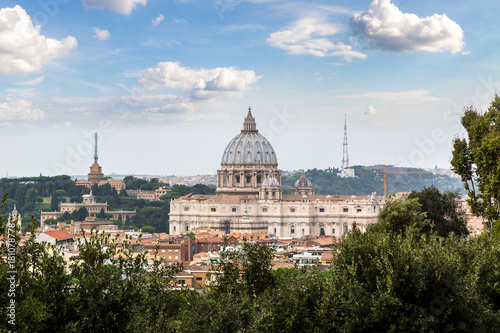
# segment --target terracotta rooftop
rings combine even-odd
[[[322,260],[329,260],[333,259],[333,253],[329,251],[328,252],[324,252],[321,257]]]
[[[56,231],[51,231],[45,232],[43,233],[58,240],[62,240],[76,237],[77,236],[66,231],[60,230],[54,230]]]
[[[209,265],[187,265],[185,266],[184,267],[184,271],[192,272],[195,271],[209,271],[211,270],[211,266]]]

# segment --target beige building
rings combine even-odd
[[[155,190],[127,190],[127,194],[130,196],[134,196],[138,199],[142,199],[150,201],[160,201],[160,197],[165,194],[169,193],[172,191],[170,187],[164,186],[161,187]]]
[[[485,219],[482,217],[472,214],[470,206],[467,201],[467,198],[462,198],[458,200],[459,208],[464,211],[466,220],[467,222],[467,228],[470,232],[470,236],[475,236],[481,234],[482,231],[484,226]]]
[[[57,219],[66,212],[71,213],[78,210],[83,207],[86,208],[89,213],[100,213],[101,209],[103,209],[105,213],[113,214],[113,219],[115,220],[122,219],[124,222],[127,216],[130,218],[136,214],[136,211],[108,211],[108,203],[99,203],[95,202],[95,197],[92,193],[83,195],[82,203],[59,203],[60,210],[52,212],[41,212],[41,225],[43,225],[46,219]]]
[[[323,231],[325,235],[340,237],[351,228],[354,222],[363,232],[369,224],[377,223],[377,216],[384,203],[384,197],[374,194],[367,196],[344,196],[316,195],[310,181],[303,174],[295,184],[292,195],[283,195],[281,184],[281,172],[278,168],[276,153],[268,140],[258,133],[255,121],[250,109],[244,121],[242,131],[230,141],[223,153],[221,169],[217,171],[217,189],[215,195],[188,195],[171,201],[170,216],[170,233],[175,235],[195,229],[220,228],[223,224],[236,225],[248,219],[259,229],[264,225],[271,236],[286,238],[299,238],[305,235],[319,235]]]

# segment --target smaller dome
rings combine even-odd
[[[357,196],[353,195],[352,194],[351,199],[355,199],[356,197]]]
[[[300,178],[295,182],[295,186],[293,187],[312,187],[312,182],[305,177],[305,172],[303,171]]]
[[[327,195],[326,197],[327,199],[331,199],[331,195]]]
[[[279,187],[280,186],[279,182],[276,178],[272,177],[268,177],[263,181],[261,186],[265,187],[270,186],[275,186]]]
[[[302,198],[307,198],[307,195],[303,195]]]

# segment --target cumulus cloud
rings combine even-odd
[[[155,90],[168,88],[180,90],[182,95],[197,99],[209,99],[223,94],[232,93],[241,93],[248,89],[253,83],[257,82],[260,77],[256,76],[254,71],[250,70],[240,70],[233,67],[220,67],[212,69],[195,69],[187,67],[182,67],[179,62],[163,62],[157,64],[156,68],[150,68],[145,70],[140,73],[139,84],[148,90]]]
[[[448,18],[446,14],[441,15],[435,14],[432,16],[421,18],[414,14],[401,12],[398,7],[391,3],[390,0],[373,0],[369,7],[367,12],[360,14],[355,14],[352,18],[350,24],[353,30],[354,35],[359,37],[363,41],[371,48],[395,52],[427,51],[432,52],[440,52],[447,51],[453,53],[461,52],[464,47],[463,31],[457,23]]]
[[[338,33],[339,29],[334,25],[328,22],[324,19],[310,18],[304,18],[297,21],[292,25],[271,34],[267,41],[270,46],[283,49],[292,54],[307,54],[320,57],[329,56],[339,56],[348,60],[354,58],[364,58],[367,56],[357,51],[352,50],[352,47],[341,42],[332,40],[334,35]]]
[[[101,41],[102,41],[106,40],[110,38],[110,32],[107,30],[101,30],[100,28],[96,27],[94,27],[94,33],[95,33],[94,37]]]
[[[8,94],[5,99],[0,99],[0,121],[32,120],[36,120],[40,119],[44,117],[44,111],[43,111],[36,107],[33,107],[31,101],[24,99],[16,99],[13,94]]]
[[[41,26],[33,26],[31,18],[21,6],[17,5],[12,8],[6,8],[0,9],[0,74],[32,73],[39,70],[47,63],[51,60],[57,58],[67,55],[69,51],[77,46],[77,41],[74,37],[69,36],[61,40],[48,38],[40,34]]]
[[[376,111],[374,107],[372,107],[374,106],[370,104],[366,111],[365,110],[365,115],[367,115],[374,114]]]
[[[114,12],[125,15],[129,15],[138,5],[146,5],[147,0],[82,0],[82,3],[86,9],[108,9]]]
[[[153,20],[152,21],[153,26],[157,26],[164,20],[164,16],[162,14],[158,14],[160,15]]]

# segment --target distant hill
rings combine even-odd
[[[347,195],[368,195],[376,191],[378,195],[383,195],[383,175],[378,175],[374,173],[376,167],[354,166],[356,178],[342,178],[336,175],[339,170],[334,169],[329,172],[326,170],[314,169],[306,171],[306,176],[312,183],[315,190],[316,194]],[[453,178],[447,175],[433,174],[387,174],[388,193],[417,190],[433,185],[441,191],[459,191],[461,195],[465,194],[463,185],[459,178]],[[300,171],[294,175],[289,177],[283,175],[282,180],[283,190],[284,194],[290,194],[296,180],[300,178]],[[392,168],[389,170],[412,171],[425,171],[425,170],[413,168]]]

